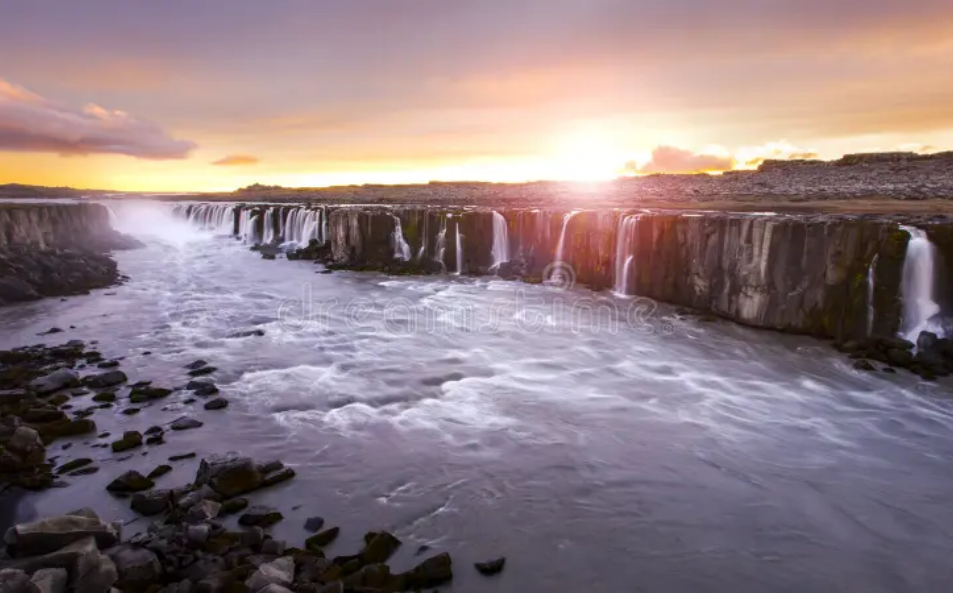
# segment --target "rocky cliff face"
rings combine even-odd
[[[752,326],[839,339],[897,335],[901,316],[901,287],[909,234],[894,220],[849,216],[751,214],[633,210],[588,210],[582,211],[518,209],[440,208],[322,207],[328,230],[304,235],[302,244],[313,241],[311,254],[333,267],[401,273],[459,273],[467,275],[493,274],[535,282],[556,279],[559,285],[573,284],[645,297],[714,314]],[[948,312],[953,276],[948,269],[953,263],[953,222],[935,219],[924,224],[938,251],[936,277],[938,302]],[[273,227],[268,231],[279,243],[289,232],[290,208],[276,206],[269,219]],[[505,260],[501,265],[497,237],[505,231]],[[265,218],[261,205],[256,207],[259,226]]]
[[[109,222],[109,211],[99,204],[0,204],[0,305],[45,297],[87,293],[90,289],[110,286],[118,282],[120,278],[115,262],[104,254],[110,250],[136,247],[138,242],[113,230]]]

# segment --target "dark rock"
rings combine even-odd
[[[189,507],[185,518],[191,523],[200,523],[209,521],[216,518],[220,513],[222,505],[218,502],[213,500],[203,499]]]
[[[216,384],[208,383],[193,390],[193,392],[196,396],[203,397],[210,397],[220,392]]]
[[[204,405],[204,410],[220,410],[226,408],[228,405],[228,401],[223,398],[216,398],[209,401]]]
[[[61,411],[57,409],[41,408],[31,408],[23,413],[21,417],[25,422],[33,424],[38,423],[45,423],[65,420],[66,418],[65,414]]]
[[[147,478],[154,480],[172,471],[172,467],[168,465],[160,465],[150,472],[147,476]]]
[[[121,452],[141,446],[143,442],[143,437],[139,432],[133,431],[124,432],[122,439],[115,441],[111,444],[112,451],[116,453]]]
[[[219,369],[212,367],[202,367],[202,368],[189,371],[189,377],[203,377],[206,375],[210,375]]]
[[[108,485],[106,489],[111,492],[118,493],[132,493],[150,489],[154,486],[154,481],[142,475],[134,470],[130,470],[121,475]]]
[[[223,502],[219,513],[224,515],[233,514],[243,511],[248,507],[249,503],[248,499],[239,497],[229,499]]]
[[[55,470],[59,474],[69,473],[70,472],[93,463],[93,460],[88,458],[80,458],[64,463]]]
[[[132,497],[131,508],[138,513],[147,516],[152,516],[164,512],[169,506],[171,502],[171,491],[167,490],[157,490],[153,491],[137,493]]]
[[[131,408],[127,408],[123,409],[121,413],[128,416],[135,415],[139,413],[140,413],[141,409],[140,408],[130,407]]]
[[[161,582],[163,571],[161,564],[155,553],[145,548],[126,544],[121,544],[106,551],[106,555],[112,560],[118,573],[117,587],[121,590],[126,591],[142,590],[155,583]]]
[[[44,332],[42,332],[36,335],[49,335],[58,333],[62,333],[64,330],[60,328],[56,327],[51,327],[50,329]]]
[[[415,553],[415,556],[419,556],[425,553],[431,549],[429,545],[420,545],[417,549]]]
[[[184,366],[185,369],[190,370],[196,370],[208,366],[208,363],[204,360],[199,359],[188,364]]]
[[[928,351],[932,351],[936,349],[940,338],[934,332],[922,331],[917,338],[916,346],[919,352]]]
[[[104,402],[111,403],[116,401],[116,396],[115,392],[109,391],[98,393],[93,396],[92,400],[96,402]]]
[[[289,586],[293,582],[295,573],[295,564],[293,558],[289,557],[283,557],[277,559],[272,562],[261,565],[248,579],[245,583],[249,590],[255,592],[260,591],[271,585]]]
[[[192,452],[184,454],[169,456],[169,461],[173,462],[183,460],[194,458],[198,455]]]
[[[75,542],[89,538],[95,546],[106,548],[118,544],[119,534],[114,525],[106,523],[94,516],[69,514],[50,517],[36,522],[20,524],[7,531],[4,539],[12,556],[19,558],[48,554]]]
[[[323,527],[325,523],[325,519],[319,516],[315,516],[307,519],[304,525],[305,530],[314,533],[320,531]]]
[[[365,535],[365,548],[360,552],[360,557],[363,564],[379,564],[387,561],[394,552],[398,549],[401,544],[400,540],[388,532],[380,531],[382,532],[371,532]]]
[[[272,508],[259,505],[248,508],[239,518],[239,524],[245,526],[256,526],[266,528],[277,523],[283,519],[283,515],[278,511]]]
[[[230,338],[262,337],[265,335],[265,331],[261,329],[253,329],[251,330],[245,330],[233,333],[226,337]]]
[[[41,436],[48,442],[56,438],[82,435],[96,432],[96,425],[92,420],[86,419],[77,419],[77,420],[57,422],[39,425],[36,427]]]
[[[403,575],[405,579],[406,585],[409,589],[438,586],[453,579],[452,570],[452,561],[448,553],[442,553],[442,554],[432,557],[424,561],[414,568]]]
[[[188,417],[183,417],[177,419],[170,424],[170,428],[176,431],[180,431],[198,428],[204,425],[202,422]]]
[[[38,570],[34,573],[30,580],[31,593],[66,593],[69,578],[68,571],[64,568],[46,568]]]
[[[147,437],[145,441],[146,445],[154,446],[164,444],[164,436],[163,432],[158,434],[154,434]]]
[[[42,464],[45,459],[45,448],[39,433],[33,429],[25,426],[21,426],[15,429],[3,448],[0,452],[0,469],[17,470]]]
[[[59,369],[47,375],[33,380],[30,384],[31,389],[41,395],[47,394],[65,388],[74,386],[78,384],[79,378],[77,373],[69,369]]]
[[[310,537],[306,539],[305,543],[307,549],[319,549],[331,544],[338,536],[340,531],[339,527],[333,527]]]
[[[265,476],[262,482],[262,487],[269,487],[296,477],[296,472],[291,468],[285,468],[277,472],[266,476]]]
[[[113,360],[109,360],[97,364],[97,368],[104,369],[109,369],[118,367],[120,365],[119,361]]]
[[[887,360],[884,361],[896,367],[907,368],[914,362],[914,354],[908,350],[903,350],[894,348],[887,351],[886,356]]]
[[[895,368],[889,367],[882,367],[881,370],[882,372],[890,374],[894,374],[897,372]]]
[[[68,476],[73,477],[77,477],[94,474],[98,472],[100,468],[98,467],[87,467],[74,471],[68,474]]]
[[[196,473],[195,486],[210,485],[213,490],[225,498],[237,496],[253,491],[261,487],[265,477],[259,472],[251,458],[230,454],[222,457],[215,456],[202,460]]]
[[[83,378],[82,382],[85,386],[96,389],[106,388],[123,383],[127,381],[127,376],[122,371],[114,370],[97,375],[88,376]]]
[[[864,359],[859,359],[853,364],[853,368],[857,370],[868,371],[875,371],[876,369],[868,360]]]
[[[172,393],[172,390],[164,388],[152,387],[142,387],[133,389],[130,393],[130,403],[143,403],[164,398],[168,396]]]
[[[0,571],[0,593],[26,593],[31,592],[31,577],[25,571],[14,569],[4,569]]]
[[[148,428],[144,433],[145,435],[149,435],[162,434],[164,431],[164,429],[157,425],[153,425]]]
[[[503,570],[506,560],[504,556],[496,559],[483,562],[479,562],[474,564],[475,567],[482,575],[487,576],[498,574]]]
[[[83,388],[71,389],[70,393],[72,397],[81,397],[86,395],[90,393],[89,389]]]

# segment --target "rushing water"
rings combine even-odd
[[[492,211],[493,223],[492,231],[493,240],[491,252],[492,261],[491,270],[495,270],[502,264],[510,261],[510,254],[509,237],[506,218],[498,212]]]
[[[875,290],[876,268],[878,260],[878,255],[874,254],[868,270],[867,284],[868,296],[867,336],[873,335],[873,328],[875,316]]]
[[[0,347],[93,338],[106,357],[121,357],[131,380],[152,379],[164,386],[185,383],[184,365],[200,357],[220,368],[216,378],[231,407],[222,413],[181,405],[178,393],[130,418],[106,409],[93,417],[103,431],[141,430],[188,413],[207,423],[198,430],[171,434],[166,445],[126,461],[78,444],[60,458],[90,456],[100,460],[100,474],[72,480],[75,486],[29,496],[17,511],[21,519],[91,505],[108,518],[132,518],[127,501],[104,496],[103,484],[126,469],[150,470],[171,455],[195,450],[201,455],[236,449],[260,459],[280,458],[299,471],[293,482],[251,496],[255,503],[276,505],[287,518],[273,529],[275,536],[300,545],[304,518],[318,514],[344,529],[330,555],[354,553],[365,530],[389,528],[406,542],[391,566],[410,567],[419,544],[451,552],[457,577],[449,592],[658,592],[693,593],[833,592],[897,593],[945,590],[953,573],[953,472],[953,408],[941,384],[922,384],[906,373],[892,376],[859,372],[822,342],[732,325],[674,319],[666,307],[647,313],[647,301],[493,280],[455,277],[401,278],[352,273],[317,274],[309,261],[265,261],[233,238],[215,238],[153,211],[118,211],[130,229],[149,229],[146,248],[116,254],[122,271],[133,278],[125,286],[63,301],[52,299],[0,309]],[[499,555],[510,558],[501,578],[483,579],[470,563]],[[163,488],[191,480],[198,462],[189,460],[159,480]],[[265,337],[228,338],[233,331],[264,328]],[[74,330],[41,339],[35,334],[53,325]],[[141,519],[124,530],[131,534],[149,524]]]
[[[630,254],[637,229],[638,215],[629,215],[620,217],[619,226],[617,230],[617,240],[615,257],[614,292],[618,295],[623,296],[627,295],[629,272],[634,258]]]
[[[403,261],[409,261],[411,257],[411,250],[410,246],[405,239],[403,233],[401,220],[397,215],[393,216],[394,224],[394,229],[392,233],[392,240],[394,252],[394,257]]]
[[[929,240],[925,231],[912,227],[902,227],[910,236],[903,268],[902,290],[903,312],[901,323],[901,335],[916,344],[917,338],[922,331],[939,331],[939,327],[931,322],[940,311],[940,306],[934,301],[935,265],[935,247]]]

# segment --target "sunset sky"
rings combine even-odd
[[[0,182],[155,191],[232,189],[256,182],[292,186],[472,179],[510,181],[545,178],[608,178],[623,171],[640,172],[716,169],[754,163],[765,156],[816,155],[827,158],[864,150],[953,149],[953,3],[949,0],[397,0],[0,0]]]

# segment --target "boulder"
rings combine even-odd
[[[34,407],[29,409],[22,413],[21,418],[24,422],[31,424],[37,424],[62,421],[67,419],[65,413],[55,408]]]
[[[249,503],[248,498],[235,497],[237,498],[231,498],[223,502],[219,513],[223,515],[234,514],[240,512],[248,507]]]
[[[251,592],[257,592],[273,584],[284,586],[292,583],[294,579],[295,569],[295,564],[293,558],[286,556],[269,563],[262,564],[245,582]]]
[[[265,335],[265,331],[261,329],[252,329],[232,333],[227,336],[229,338],[262,337]],[[274,257],[270,258],[274,260]]]
[[[111,444],[112,451],[117,453],[141,446],[143,442],[143,438],[140,432],[133,431],[124,432],[122,439],[115,441]]]
[[[315,533],[321,530],[325,523],[325,519],[319,516],[314,516],[316,517],[311,517],[306,520],[304,525],[304,529],[310,532]]]
[[[223,398],[216,398],[211,400],[204,404],[204,410],[218,410],[226,408],[228,405],[228,401]]]
[[[164,464],[157,467],[148,474],[147,478],[154,480],[172,471],[172,467],[168,465]]]
[[[503,570],[506,560],[504,556],[496,559],[484,562],[480,562],[473,564],[479,573],[486,576],[497,574]]]
[[[266,528],[282,520],[283,516],[280,512],[272,508],[260,505],[256,505],[247,509],[239,518],[239,524],[243,526],[256,526]]]
[[[96,432],[96,426],[95,422],[84,417],[83,419],[67,420],[51,423],[46,423],[35,426],[37,430],[43,438],[45,442],[49,442],[57,438],[82,435]]]
[[[188,375],[192,377],[196,377],[205,376],[213,373],[217,371],[217,367],[207,366],[204,367],[188,371]]]
[[[29,575],[23,571],[15,569],[4,569],[0,571],[0,593],[25,593],[29,591],[31,579]]]
[[[253,460],[248,457],[241,457],[236,454],[229,454],[225,456],[214,456],[201,461],[196,475],[195,486],[207,484],[216,492],[225,498],[229,498],[254,491],[263,485],[264,477],[257,469]]]
[[[30,580],[31,588],[31,593],[66,593],[69,576],[67,570],[63,568],[47,568],[36,571]]]
[[[41,555],[51,553],[72,543],[87,538],[93,538],[99,547],[105,548],[117,544],[120,535],[114,525],[105,523],[98,518],[76,515],[60,515],[34,522],[17,525],[9,529],[4,538],[9,554],[16,557]]]
[[[308,538],[305,543],[307,549],[312,550],[316,548],[319,549],[328,545],[336,539],[340,531],[340,527],[333,527]]]
[[[38,432],[32,428],[20,425],[13,433],[0,453],[0,469],[16,470],[44,463],[46,452],[43,442]]]
[[[93,463],[93,460],[89,458],[80,458],[65,463],[56,468],[56,473],[61,474],[68,473],[75,470]]]
[[[360,559],[363,564],[379,564],[387,561],[392,554],[396,551],[401,544],[400,540],[388,532],[381,532],[371,532],[365,535],[365,547],[360,554]]]
[[[162,567],[155,553],[145,548],[126,544],[121,544],[106,551],[106,555],[110,558],[115,565],[118,575],[116,586],[122,590],[142,590],[152,584],[160,582],[163,572]]]
[[[172,393],[171,389],[147,386],[133,389],[130,393],[130,403],[145,403],[149,401],[161,399],[168,396]]]
[[[204,425],[202,422],[188,417],[184,417],[174,420],[170,425],[170,429],[178,431],[186,430],[198,428]]]
[[[126,472],[111,482],[106,488],[108,491],[116,493],[131,493],[138,492],[152,488],[154,484],[153,480],[147,478],[135,470],[131,470]]]
[[[853,367],[856,370],[868,371],[872,371],[876,370],[874,366],[868,360],[864,359],[859,359],[854,362]]]
[[[170,507],[171,499],[171,490],[156,490],[154,491],[137,493],[132,497],[131,508],[138,513],[147,516],[153,516],[161,513]]]
[[[116,396],[115,392],[109,391],[105,391],[97,394],[93,396],[92,400],[96,402],[105,403],[112,403],[116,401]]]
[[[30,387],[36,392],[41,395],[48,394],[59,390],[77,385],[79,381],[79,376],[75,371],[68,369],[59,369],[45,376],[35,379],[30,383]]]
[[[257,591],[257,593],[292,593],[290,589],[276,583],[273,583]],[[273,255],[270,259],[274,259]]]
[[[442,553],[424,561],[411,570],[401,576],[405,577],[406,586],[410,589],[436,587],[448,581],[452,580],[452,561],[448,553]]]
[[[193,523],[199,523],[215,519],[218,515],[222,507],[221,503],[211,500],[205,499],[191,506],[186,513],[186,521]]]
[[[196,370],[208,366],[208,364],[205,360],[199,359],[187,364],[183,367],[188,370]]]
[[[73,542],[47,554],[18,558],[9,562],[10,568],[17,569],[33,574],[44,569],[66,569],[70,575],[69,589],[78,593],[104,593],[116,582],[117,575],[115,566],[109,558],[100,553],[95,537],[87,537]],[[110,545],[114,545],[117,541],[114,539]]]
[[[123,371],[114,370],[99,374],[89,376],[82,378],[82,384],[88,387],[96,389],[106,388],[126,382],[128,379]]]

